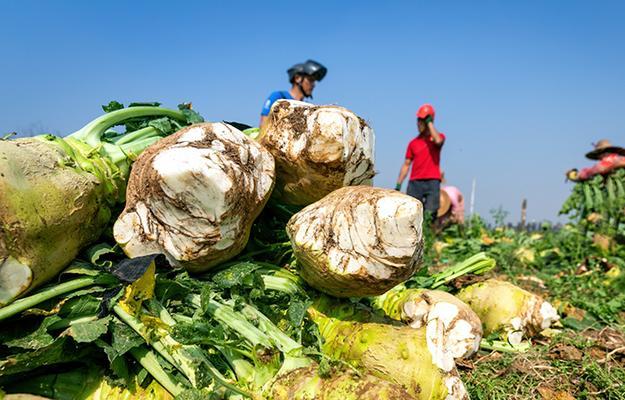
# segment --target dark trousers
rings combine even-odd
[[[430,213],[432,220],[436,219],[437,214],[440,204],[440,181],[435,179],[431,179],[429,180],[413,180],[409,181],[407,189],[407,194],[418,199],[423,203],[424,211]]]

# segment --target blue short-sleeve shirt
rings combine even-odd
[[[273,91],[269,96],[264,103],[261,113],[261,116],[265,116],[269,115],[269,113],[274,102],[281,99],[285,99],[292,100],[293,98],[288,91]]]

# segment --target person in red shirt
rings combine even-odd
[[[592,166],[581,170],[573,169],[569,170],[566,174],[568,179],[574,181],[582,181],[590,179],[599,174],[606,175],[618,168],[625,168],[625,149],[620,147],[614,146],[606,139],[602,139],[597,142],[594,150],[586,154],[586,157],[592,160],[599,160],[599,162]]]
[[[424,104],[417,112],[417,127],[420,134],[408,144],[405,159],[400,171],[395,190],[399,190],[410,169],[410,177],[406,193],[418,199],[424,204],[424,210],[430,213],[432,220],[436,218],[440,200],[440,183],[441,179],[440,162],[440,153],[445,140],[445,135],[438,132],[434,125],[435,111],[432,105]]]

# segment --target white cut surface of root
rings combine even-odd
[[[423,246],[422,228],[423,210],[420,201],[397,191],[363,186],[352,186],[339,189],[294,215],[287,225],[287,231],[300,267],[300,274],[310,285],[323,292],[340,297],[350,297],[378,295],[409,278],[415,271],[422,256]]]
[[[30,285],[32,281],[32,270],[26,265],[21,263],[12,256],[8,256],[0,261],[0,307],[1,307],[10,302],[21,293],[25,291]]]
[[[448,392],[447,397],[446,395],[445,400],[468,400],[469,398],[468,391],[467,393],[466,388],[461,379],[456,372],[455,374],[446,376],[443,380]]]
[[[246,245],[253,220],[257,217],[271,194],[275,178],[274,161],[270,153],[232,126],[222,123],[202,123],[185,128],[173,135],[159,141],[145,151],[134,164],[129,181],[126,207],[114,226],[114,237],[129,257],[134,257],[154,253],[163,253],[172,265],[183,267],[193,272],[201,272],[238,254]]]
[[[318,106],[292,100],[279,100],[274,104],[259,140],[274,156],[276,161],[276,189],[274,195],[285,203],[297,205],[308,205],[343,186],[371,185],[374,174],[374,132],[363,119],[347,109],[336,106]]]
[[[439,290],[407,289],[415,294],[408,295],[403,305],[401,319],[412,327],[417,328],[425,325],[427,341],[434,359],[438,361],[437,365],[444,370],[453,367],[455,359],[468,358],[478,350],[482,336],[481,322],[476,314],[471,310],[469,306],[450,294]]]

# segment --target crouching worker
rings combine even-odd
[[[437,215],[438,217],[437,224],[440,228],[444,228],[450,225],[455,224],[464,225],[464,197],[457,187],[445,185],[441,188],[440,195],[440,206]]]

